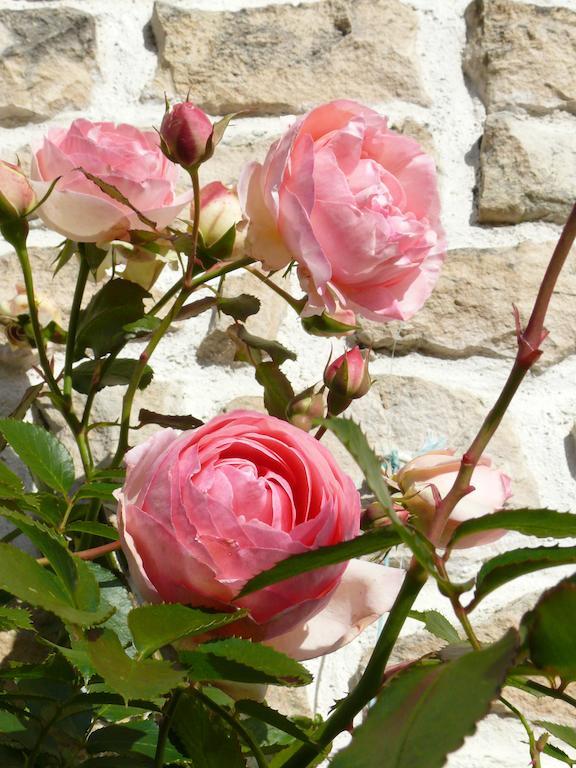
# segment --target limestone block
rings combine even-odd
[[[475,0],[467,9],[468,41],[464,56],[464,70],[484,102],[489,112],[513,106],[522,108],[534,114],[542,114],[555,109],[576,110],[576,84],[573,74],[576,51],[576,12],[558,7],[544,7],[506,0]]]
[[[224,286],[224,295],[228,297],[234,297],[244,293],[254,296],[261,300],[261,307],[258,313],[248,318],[245,325],[248,331],[254,335],[269,339],[275,339],[287,309],[287,305],[285,301],[250,273],[244,272],[226,278]],[[233,362],[236,349],[235,345],[231,338],[227,335],[226,330],[234,322],[232,317],[214,311],[207,334],[200,344],[197,351],[197,358],[200,363],[225,365]],[[283,285],[285,290],[290,290],[289,281],[279,274],[273,278],[275,282]]]
[[[216,149],[214,156],[206,163],[200,166],[200,176],[202,185],[218,180],[227,185],[233,185],[237,184],[241,171],[245,164],[254,161],[263,162],[272,143],[278,139],[279,135],[263,135],[230,139],[226,136]]]
[[[558,114],[544,119],[502,113],[488,115],[481,144],[478,207],[478,220],[483,223],[514,223],[540,219],[561,224],[567,219],[576,196],[576,118],[567,114]]]
[[[516,352],[515,328],[512,313],[513,302],[526,322],[555,242],[535,243],[527,242],[514,247],[452,250],[448,253],[439,281],[425,306],[409,322],[381,324],[362,320],[363,330],[356,335],[360,343],[398,355],[416,351],[448,358],[463,358],[478,354],[494,357],[512,358]],[[576,288],[576,265],[573,259],[569,259],[559,279],[557,290],[552,300],[546,323],[551,335],[543,344],[544,353],[537,364],[539,368],[549,366],[576,352],[576,341],[573,330],[576,323],[576,309],[573,298]]]
[[[208,111],[215,114],[247,109],[253,114],[299,113],[314,104],[343,96],[376,103],[396,98],[421,104],[428,104],[417,65],[416,44],[418,24],[416,11],[396,0],[322,0],[317,3],[276,5],[230,12],[187,10],[162,2],[156,2],[152,24],[160,55],[160,66],[155,85],[157,94],[167,91],[181,97],[189,91],[194,101]]]
[[[42,121],[65,109],[81,109],[88,104],[92,87],[92,76],[96,67],[96,35],[94,18],[90,14],[69,8],[40,8],[28,10],[0,10],[0,124],[11,125]]]

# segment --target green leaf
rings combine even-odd
[[[154,660],[136,661],[126,654],[116,634],[108,629],[88,630],[85,636],[86,640],[84,646],[88,653],[93,667],[111,689],[121,694],[126,701],[136,698],[153,698],[169,691],[181,684],[184,679],[184,674],[167,662]]]
[[[184,637],[200,635],[232,623],[245,616],[247,612],[243,610],[233,613],[209,613],[194,609],[178,604],[160,604],[139,607],[132,610],[128,616],[128,624],[134,639],[134,644],[142,656],[149,656],[156,650]]]
[[[113,199],[131,209],[137,216],[144,225],[149,226],[152,230],[156,230],[156,223],[147,217],[138,210],[122,192],[113,185],[103,180],[82,168],[79,168],[80,172],[96,185],[100,190]]]
[[[362,471],[370,488],[378,501],[383,507],[404,544],[408,546],[428,572],[435,573],[434,563],[432,558],[433,548],[418,532],[405,526],[398,517],[394,509],[387,486],[382,475],[381,462],[369,445],[367,440],[360,427],[350,419],[339,417],[320,421],[336,435],[352,456]]]
[[[66,495],[74,482],[75,474],[73,461],[67,449],[50,433],[36,425],[10,419],[1,419],[0,424],[0,430],[12,448],[35,477],[51,488]]]
[[[86,533],[116,542],[119,538],[118,531],[112,526],[96,522],[76,522],[66,526],[66,533]]]
[[[87,566],[97,581],[102,597],[106,603],[114,607],[115,611],[102,626],[111,630],[118,636],[124,648],[132,643],[132,637],[128,626],[127,617],[133,607],[131,596],[126,587],[115,573],[94,562],[86,562]]]
[[[497,556],[483,564],[477,576],[475,594],[470,609],[474,607],[488,594],[504,584],[523,575],[542,569],[555,566],[568,565],[576,562],[576,547],[553,547],[522,548],[510,551]]]
[[[192,318],[198,316],[204,312],[216,306],[217,300],[215,296],[208,296],[186,304],[181,308],[177,315],[176,319],[180,321]]]
[[[236,237],[236,224],[233,224],[217,241],[211,242],[202,240],[198,248],[198,256],[207,269],[214,263],[218,261],[223,261],[227,259],[232,255]]]
[[[99,624],[111,614],[110,606],[102,604],[95,610],[81,610],[72,605],[64,587],[58,578],[38,564],[35,559],[20,550],[6,544],[0,544],[0,587],[23,601],[52,612],[67,622],[87,626]],[[84,582],[78,584],[76,590],[82,600],[86,601]],[[83,568],[79,573],[85,573]]]
[[[4,464],[4,462],[0,461],[0,499],[17,499],[21,497],[24,492],[24,488],[21,479]]]
[[[547,509],[515,509],[511,510],[502,510],[463,522],[456,529],[450,541],[450,547],[465,536],[489,530],[501,529],[516,531],[525,535],[546,538],[576,537],[576,514],[559,512]]]
[[[544,593],[532,611],[524,615],[523,624],[527,630],[527,642],[532,662],[539,668],[551,675],[557,675],[564,681],[576,680],[576,635],[574,631],[574,618],[576,614],[576,577],[562,581],[553,588]]]
[[[15,408],[8,414],[8,418],[19,420],[23,419],[31,406],[36,400],[45,385],[41,383],[39,384],[30,386],[25,391],[21,399]],[[4,437],[0,435],[0,452],[4,450],[7,444],[7,442]]]
[[[436,610],[419,611],[413,610],[408,613],[410,618],[423,622],[427,631],[439,638],[444,640],[449,643],[460,643],[461,639],[457,631],[444,615]]]
[[[570,766],[576,766],[576,761],[570,758],[567,754],[557,747],[551,744],[547,743],[544,746],[543,753],[553,758]]]
[[[305,331],[311,335],[323,337],[338,336],[345,334],[349,334],[355,330],[359,329],[359,325],[351,325],[340,322],[323,312],[321,315],[317,315],[301,318],[301,324]]]
[[[182,430],[194,429],[203,425],[203,421],[191,415],[167,415],[158,413],[145,409],[140,409],[138,417],[140,424],[157,424],[164,427],[170,427]]]
[[[441,768],[445,763],[446,757],[461,746],[466,736],[473,733],[477,722],[488,713],[491,702],[499,695],[508,669],[512,666],[517,650],[518,634],[512,629],[497,643],[445,664],[426,664],[414,666],[392,678],[382,691],[376,703],[369,712],[365,723],[355,730],[351,745],[336,755],[331,764],[332,768],[414,768],[418,766],[429,768]]]
[[[125,325],[140,320],[144,315],[144,298],[149,296],[148,292],[135,283],[121,279],[114,279],[106,283],[90,301],[86,308],[80,314],[79,326],[76,341],[76,359],[84,356],[86,348],[91,348],[97,357],[102,357],[123,342],[126,337]]]
[[[216,305],[219,310],[225,314],[232,317],[238,321],[245,322],[249,316],[257,314],[260,309],[261,303],[259,299],[249,294],[242,294],[232,298],[218,297],[216,301]]]
[[[159,732],[158,724],[152,720],[133,721],[129,723],[106,726],[95,730],[86,741],[86,748],[90,754],[107,753],[113,752],[120,755],[132,752],[143,754],[149,757],[154,757],[155,755]],[[164,765],[183,759],[183,755],[168,742],[165,747],[164,756]]]
[[[288,405],[294,398],[294,392],[291,384],[287,377],[280,369],[276,363],[270,361],[258,363],[255,367],[255,376],[258,383],[262,385],[264,389],[264,403],[267,411],[271,415],[281,419],[285,419]]]
[[[55,266],[53,274],[54,278],[58,273],[70,260],[77,251],[77,244],[73,241],[69,239],[65,240],[59,253],[53,263]]]
[[[239,326],[236,331],[238,337],[244,344],[257,350],[262,351],[268,354],[274,363],[280,365],[288,359],[293,360],[297,360],[297,355],[276,341],[270,340],[255,336],[249,333],[244,326]]]
[[[250,700],[241,700],[236,702],[235,707],[236,712],[244,714],[253,717],[270,725],[292,736],[300,741],[311,744],[312,742],[308,734],[295,723],[283,714],[261,702]]]
[[[4,606],[0,606],[0,631],[4,631],[8,630],[17,629],[33,630],[34,628],[28,611],[21,608],[12,608]]]
[[[104,501],[116,503],[114,496],[114,491],[120,487],[119,483],[92,482],[81,486],[76,492],[75,499],[79,500],[84,499],[100,499]]]
[[[248,581],[237,597],[242,597],[277,582],[323,567],[347,561],[353,558],[386,550],[400,543],[400,539],[397,533],[390,527],[387,527],[368,532],[349,541],[341,542],[337,544],[318,548],[309,552],[293,555],[281,561],[270,569],[257,575]]]
[[[138,360],[126,358],[117,358],[107,366],[105,371],[95,386],[95,391],[99,391],[105,387],[120,386],[127,386],[130,382],[135,369],[139,364]],[[92,388],[95,374],[102,366],[105,361],[93,360],[88,360],[76,366],[72,372],[72,383],[75,390],[84,394],[88,394]],[[153,369],[146,364],[138,386],[142,391],[151,383],[153,376]]]
[[[213,680],[224,679],[240,682],[267,683],[292,686],[305,685],[312,681],[312,676],[302,665],[285,655],[267,646],[247,640],[233,637],[222,640],[201,644],[193,651],[185,651],[180,654],[181,660],[188,669],[189,675],[197,680]]]
[[[536,724],[546,729],[549,733],[562,741],[569,746],[576,749],[576,728],[547,721],[537,721]]]
[[[133,322],[124,325],[124,331],[131,337],[135,338],[149,335],[156,330],[161,323],[161,319],[152,315],[147,315]]]
[[[197,768],[247,768],[236,733],[229,728],[217,714],[208,709],[195,695],[184,694],[178,702],[173,722],[173,729],[176,733],[182,749],[192,758],[193,765]]]

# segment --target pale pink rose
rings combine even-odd
[[[299,279],[309,298],[304,314],[345,309],[377,321],[410,318],[425,303],[437,279],[445,253],[444,233],[439,220],[439,202],[435,164],[415,140],[388,130],[386,117],[353,101],[338,100],[316,108],[297,121],[287,133],[271,147],[263,164],[253,163],[244,170],[239,187],[245,213],[250,220],[247,243],[250,254],[270,269],[281,269],[294,259],[298,264]]]
[[[161,229],[170,224],[191,199],[191,191],[177,197],[175,189],[179,168],[167,159],[160,150],[158,135],[154,132],[143,132],[130,125],[105,122],[94,123],[84,119],[77,119],[67,128],[51,128],[33,158],[31,172],[32,184],[39,198],[45,195],[54,179],[61,177],[51,194],[38,211],[40,217],[48,227],[75,241],[84,242],[108,242],[114,240],[128,240],[130,229],[148,229],[135,212],[103,191],[83,174],[81,168],[118,189],[136,209]]]
[[[19,218],[26,214],[35,204],[35,195],[27,177],[18,166],[0,160],[0,225],[4,222]]]
[[[428,452],[417,457],[403,466],[396,475],[396,479],[403,492],[406,506],[418,519],[424,531],[428,531],[435,515],[436,506],[434,488],[443,499],[453,485],[459,470],[461,462],[452,450]],[[439,545],[445,547],[455,530],[462,522],[492,513],[501,508],[511,496],[510,479],[504,472],[492,466],[491,458],[483,455],[472,475],[471,483],[475,490],[466,495],[456,506],[447,523]],[[492,530],[464,537],[456,543],[455,548],[466,548],[490,543],[505,534],[504,530]]]
[[[402,582],[403,571],[362,563],[338,564],[283,581],[240,599],[234,599],[247,580],[291,555],[353,538],[359,533],[360,499],[351,479],[340,470],[329,451],[311,436],[284,421],[254,412],[237,411],[217,417],[199,429],[179,434],[170,428],[161,431],[126,455],[127,473],[119,504],[119,531],[135,588],[149,602],[175,602],[221,610],[247,608],[250,616],[230,626],[229,633],[288,643],[296,655],[317,655],[348,641],[367,624],[389,608]],[[298,651],[289,636],[283,641],[277,638],[298,627],[298,637],[309,641]],[[329,631],[317,634],[317,626],[328,611]]]
[[[203,187],[200,194],[200,215],[199,228],[205,244],[209,247],[219,240],[234,226],[240,223],[242,219],[242,211],[236,190],[226,186],[217,180]],[[243,250],[245,235],[244,231],[237,229],[234,244],[234,252],[239,253]]]

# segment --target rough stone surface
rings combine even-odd
[[[262,114],[301,112],[312,104],[344,96],[377,103],[393,98],[424,104],[428,103],[417,67],[415,43],[418,24],[416,12],[397,0],[322,0],[315,4],[279,5],[228,12],[184,10],[165,3],[156,3],[152,24],[159,50],[161,64],[155,90],[160,93],[166,90],[182,95],[190,89],[195,101],[208,111],[217,114],[243,109]]]
[[[505,113],[488,115],[481,144],[478,208],[478,220],[483,223],[515,223],[540,219],[561,224],[567,219],[576,196],[576,118],[566,114],[559,114],[546,118],[536,118]]]
[[[556,109],[576,111],[576,83],[573,76],[573,65],[576,58],[576,13],[566,8],[544,7],[506,0],[476,0],[469,6],[466,16],[468,31],[468,43],[464,56],[464,69],[490,112],[515,105],[537,115]]]
[[[463,451],[467,448],[483,420],[490,404],[465,390],[447,387],[419,378],[389,375],[376,377],[370,393],[353,405],[352,412],[361,422],[372,445],[384,456],[395,448],[402,458],[411,458],[428,443],[443,440],[447,448]],[[506,415],[501,428],[490,443],[490,454],[498,466],[508,471],[513,480],[514,507],[538,505],[538,495],[534,481],[526,465],[521,442],[516,433],[513,419]],[[382,414],[377,420],[374,414]]]
[[[522,318],[527,320],[548,260],[554,247],[555,242],[537,243],[527,242],[511,248],[460,249],[449,252],[439,280],[428,302],[410,322],[381,324],[363,321],[363,330],[356,335],[361,344],[370,345],[375,349],[402,355],[415,351],[451,358],[461,358],[479,354],[494,357],[513,357],[516,352],[515,330],[511,307],[512,302],[519,308]],[[576,351],[574,328],[576,321],[576,262],[569,258],[559,279],[557,290],[552,300],[546,323],[551,335],[544,343],[545,353],[537,364],[541,368],[559,362]]]
[[[226,278],[223,294],[228,297],[235,297],[243,293],[249,294],[261,300],[261,307],[258,313],[249,317],[245,324],[248,331],[253,334],[268,339],[275,339],[287,309],[286,302],[265,285],[257,278],[247,272]],[[234,360],[236,347],[232,339],[227,335],[226,331],[234,322],[231,317],[214,311],[207,334],[198,347],[197,356],[198,361],[204,364],[231,364]],[[288,283],[279,275],[272,279],[279,284]]]
[[[228,140],[227,135],[222,143],[217,146],[214,156],[209,162],[200,166],[200,178],[203,185],[216,180],[228,185],[235,185],[238,181],[242,169],[246,163],[255,161],[263,162],[272,143],[278,139],[280,135],[263,135]]]
[[[68,8],[41,8],[30,10],[0,10],[0,124],[16,124],[43,120],[64,109],[79,109],[89,104],[96,53],[95,22],[91,15]]]

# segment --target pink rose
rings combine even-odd
[[[371,386],[368,364],[369,351],[362,352],[359,347],[355,346],[328,364],[324,372],[324,383],[331,392],[348,399],[355,399],[363,397],[369,390]]]
[[[33,157],[31,174],[33,186],[39,198],[45,195],[54,179],[61,177],[49,197],[39,209],[39,216],[47,226],[73,240],[81,242],[105,242],[117,239],[129,239],[130,229],[149,229],[131,209],[104,192],[83,174],[80,168],[118,189],[138,211],[154,222],[159,230],[170,224],[191,198],[191,192],[176,196],[175,187],[179,169],[164,156],[160,149],[156,132],[144,132],[125,124],[116,125],[108,122],[93,123],[84,119],[76,119],[68,129],[54,128],[49,131],[41,147]]]
[[[437,279],[445,251],[444,234],[439,219],[439,202],[434,162],[414,140],[388,130],[386,117],[353,101],[338,100],[316,108],[297,121],[285,135],[271,147],[263,164],[253,163],[244,170],[240,185],[244,209],[250,221],[247,240],[250,254],[271,269],[279,269],[296,259],[300,283],[309,296],[305,315],[342,308],[377,321],[410,318],[425,303]]]
[[[19,218],[26,214],[35,204],[35,195],[26,176],[19,167],[4,161],[0,161],[0,225],[5,222]]]
[[[174,162],[189,169],[201,162],[206,153],[207,143],[213,131],[212,123],[204,111],[189,102],[175,104],[164,116],[160,130],[160,136],[163,143],[163,149],[167,157]]]
[[[404,494],[406,508],[416,516],[425,531],[429,529],[434,518],[436,507],[433,487],[443,497],[449,492],[456,478],[461,463],[452,450],[428,452],[417,457],[403,466],[397,474],[396,479]],[[493,467],[490,457],[483,456],[472,474],[471,484],[475,490],[465,496],[456,506],[446,526],[439,545],[445,546],[460,523],[483,515],[490,514],[503,507],[506,501],[511,497],[510,478],[503,472]],[[493,530],[465,537],[456,543],[455,548],[466,548],[489,543],[501,537],[506,532],[502,530]]]
[[[175,602],[222,610],[245,607],[250,616],[230,626],[230,633],[271,641],[301,659],[329,651],[349,640],[390,606],[402,582],[402,571],[360,561],[330,566],[271,586],[236,601],[236,595],[249,579],[290,555],[353,538],[359,533],[360,499],[351,479],[341,472],[328,450],[312,437],[288,423],[269,416],[247,411],[236,411],[216,418],[201,428],[180,434],[169,428],[161,431],[126,455],[127,477],[119,499],[119,531],[134,585],[145,600]]]

